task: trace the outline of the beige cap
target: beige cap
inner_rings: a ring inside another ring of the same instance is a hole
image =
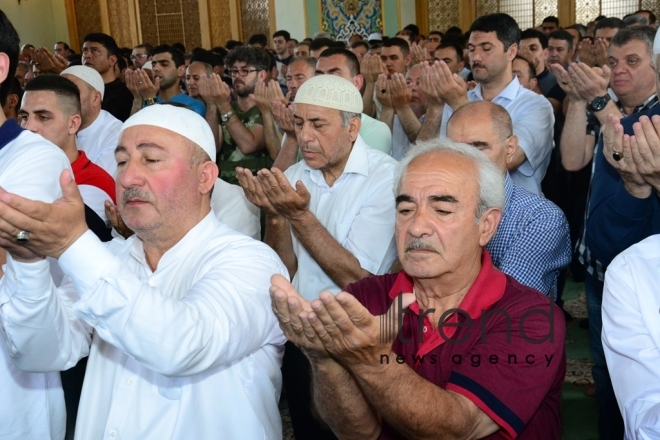
[[[104,82],[100,74],[95,69],[85,66],[72,66],[62,71],[60,75],[71,75],[76,77],[84,81],[96,90],[100,92],[102,99],[104,95]]]
[[[212,161],[216,161],[216,146],[212,131],[205,119],[195,112],[189,109],[167,104],[155,104],[146,107],[136,113],[124,122],[120,131],[120,136],[123,131],[133,126],[146,125],[158,127],[174,132],[188,139],[200,147],[208,154]]]
[[[142,70],[153,70],[153,65],[152,61],[149,61],[145,62],[143,66],[142,65]]]
[[[336,75],[325,74],[323,75],[318,75],[306,81],[298,90],[295,97],[294,103],[299,104],[307,104],[356,113],[362,113],[363,107],[363,103],[361,95],[359,91],[353,83],[343,78]]]

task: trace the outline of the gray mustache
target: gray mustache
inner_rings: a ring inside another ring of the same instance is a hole
[[[405,251],[416,250],[420,250],[431,251],[437,253],[438,253],[436,249],[417,238],[410,240],[406,245],[405,250]]]
[[[122,198],[122,202],[125,203],[130,199],[136,198],[145,201],[149,201],[149,194],[142,192],[139,189],[132,187],[130,188],[129,188],[123,193]]]

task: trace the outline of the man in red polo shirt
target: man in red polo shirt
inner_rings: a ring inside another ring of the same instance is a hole
[[[336,297],[324,291],[311,304],[302,299],[283,277],[273,276],[271,292],[273,307],[285,335],[305,352],[312,364],[314,401],[319,414],[339,438],[500,438],[559,439],[561,431],[560,412],[561,387],[565,372],[563,315],[549,299],[497,270],[484,247],[496,231],[504,202],[504,177],[483,153],[474,148],[444,139],[435,139],[419,146],[400,163],[402,172],[397,188],[396,241],[403,272],[367,278],[350,285]]]

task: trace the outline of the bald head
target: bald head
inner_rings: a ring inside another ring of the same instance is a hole
[[[458,108],[449,119],[447,127],[447,134],[449,138],[455,141],[469,144],[481,150],[505,173],[507,164],[512,158],[517,146],[517,139],[513,132],[512,123],[509,113],[501,106],[488,101],[476,101],[464,105]]]

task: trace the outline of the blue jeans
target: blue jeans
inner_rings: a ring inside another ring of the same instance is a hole
[[[588,314],[591,349],[594,365],[592,372],[596,388],[596,394],[599,410],[599,435],[601,440],[621,440],[624,436],[624,423],[615,397],[607,366],[601,339],[602,325],[602,312],[603,282],[599,281],[596,275],[585,274],[585,285]]]

